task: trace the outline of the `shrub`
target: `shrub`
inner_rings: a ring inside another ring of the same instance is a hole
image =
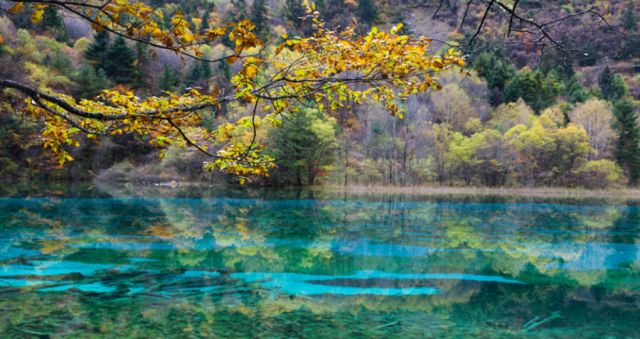
[[[594,160],[586,162],[575,171],[577,176],[578,176],[580,185],[589,188],[605,188],[621,184],[623,180],[623,172],[621,168],[611,160],[602,159],[600,160]]]

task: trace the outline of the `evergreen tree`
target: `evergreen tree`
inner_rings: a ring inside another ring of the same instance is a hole
[[[278,170],[288,174],[282,178],[288,178],[294,184],[300,186],[304,184],[313,185],[324,166],[332,165],[335,155],[335,150],[337,146],[335,130],[336,126],[334,119],[328,117],[320,110],[307,108],[303,108],[296,112],[290,113],[281,127],[271,130],[269,136],[270,150],[277,160]]]
[[[325,0],[317,0],[312,2],[315,3],[316,7],[316,10],[320,13],[322,17],[325,17],[326,13],[326,5]]]
[[[630,1],[621,16],[621,21],[623,26],[626,30],[630,32],[634,31],[638,28],[635,13],[635,9],[634,2]]]
[[[236,22],[242,20],[248,19],[248,14],[246,1],[244,0],[231,0],[231,4],[235,7],[232,13],[229,21]]]
[[[617,131],[618,137],[615,144],[615,153],[618,164],[626,170],[629,176],[630,184],[635,185],[640,177],[640,128],[638,125],[638,116],[632,103],[628,100],[621,100],[614,105],[614,113],[616,120],[615,127]]]
[[[135,44],[135,49],[136,59],[134,64],[135,70],[133,77],[133,83],[134,87],[143,87],[145,84],[145,75],[143,67],[149,63],[150,59],[146,44],[139,42]]]
[[[186,86],[193,86],[205,88],[207,87],[208,80],[212,75],[212,71],[210,66],[208,62],[202,61],[194,64],[191,69],[186,79]]]
[[[168,65],[164,65],[164,70],[162,75],[159,80],[158,84],[158,88],[159,94],[166,91],[173,92],[178,86],[180,81],[178,76],[175,73]]]
[[[301,27],[303,22],[303,18],[306,14],[305,8],[303,6],[301,0],[286,0],[284,11],[284,16],[288,21],[292,23],[293,27],[299,30]]]
[[[614,75],[608,66],[607,66],[600,75],[598,79],[598,84],[603,98],[610,101],[615,101],[620,99],[626,95],[627,91],[626,83],[623,78],[619,75]]]
[[[60,49],[56,49],[53,56],[47,55],[43,61],[44,64],[56,70],[61,74],[67,76],[71,75],[75,70],[73,66],[72,60],[64,53]]]
[[[210,25],[209,22],[210,18],[210,14],[209,10],[205,10],[205,11],[202,17],[201,18],[200,32],[203,33],[209,29],[210,29]]]
[[[224,60],[220,60],[219,62],[218,60],[218,65],[217,70],[218,68],[218,73],[221,74],[225,82],[226,82],[230,81],[231,77],[231,72],[229,64]]]
[[[109,81],[103,69],[98,69],[97,71],[91,66],[87,64],[83,64],[74,79],[74,91],[76,96],[83,98],[91,98],[96,96],[103,90],[109,87]]]
[[[358,3],[357,13],[361,20],[370,25],[374,23],[378,18],[379,12],[373,0],[359,0]]]
[[[504,102],[516,102],[520,97],[532,108],[537,112],[540,112],[551,105],[555,100],[561,87],[555,72],[551,72],[545,77],[541,72],[528,70],[523,70],[514,77],[506,86],[504,92]]]
[[[127,46],[125,39],[119,36],[109,48],[106,54],[106,58],[104,62],[104,69],[106,73],[115,83],[124,84],[130,84],[134,82],[135,78],[135,68],[136,56],[133,50]]]
[[[565,94],[568,98],[571,103],[580,103],[585,101],[589,99],[590,95],[589,91],[585,89],[575,77],[571,78],[565,82]]]
[[[560,76],[562,80],[567,80],[574,76],[575,72],[573,68],[573,63],[571,58],[568,54],[559,52],[554,50],[548,53],[544,53],[541,59],[539,66],[539,71],[545,74],[549,72],[554,71]]]
[[[508,60],[503,49],[497,49],[492,52],[484,52],[475,58],[473,60],[473,67],[477,70],[478,75],[485,78],[490,92],[490,96],[489,100],[492,105],[496,106],[503,102],[503,93],[507,83],[516,75],[516,69]]]
[[[57,6],[50,6],[45,9],[41,23],[43,32],[45,29],[49,32],[54,32],[57,39],[60,40],[67,40],[67,34],[65,25],[63,20],[59,14]]]
[[[85,52],[84,56],[87,61],[97,69],[104,69],[105,59],[106,61],[106,55],[109,48],[109,33],[105,30],[104,30],[97,33],[94,37],[94,41],[90,44]]]
[[[255,25],[254,31],[256,35],[263,40],[266,40],[269,34],[269,21],[268,16],[267,5],[266,0],[254,0],[251,10],[251,20]]]

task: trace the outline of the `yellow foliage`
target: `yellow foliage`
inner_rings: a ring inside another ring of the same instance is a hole
[[[8,10],[9,13],[13,15],[20,13],[24,10],[24,3],[22,2],[17,2],[13,7]]]
[[[77,145],[73,135],[82,132],[91,136],[133,134],[146,138],[150,144],[165,150],[168,146],[195,147],[214,158],[205,168],[223,170],[239,176],[241,183],[249,180],[250,176],[265,175],[274,167],[274,159],[264,154],[261,126],[279,126],[282,114],[295,110],[298,102],[314,101],[318,106],[334,109],[371,100],[379,102],[391,115],[402,118],[402,101],[408,96],[442,88],[436,80],[441,72],[464,65],[464,61],[454,49],[435,55],[430,50],[430,40],[424,37],[414,38],[398,34],[402,26],[396,26],[386,33],[374,27],[366,36],[357,36],[352,26],[339,33],[326,28],[318,17],[312,18],[316,32],[308,38],[282,36],[284,40],[275,50],[267,49],[254,32],[255,25],[247,20],[208,29],[202,34],[192,27],[202,24],[199,20],[188,18],[178,9],[170,20],[163,19],[164,14],[142,1],[116,0],[91,10],[96,12],[87,18],[96,30],[108,29],[134,40],[145,41],[153,47],[171,50],[180,55],[200,59],[219,52],[219,59],[206,61],[225,60],[228,64],[240,63],[231,81],[236,92],[223,94],[219,91],[200,93],[194,90],[182,95],[168,94],[160,97],[138,98],[131,92],[122,89],[105,91],[95,100],[75,100],[67,96],[44,91],[55,96],[57,100],[32,96],[27,101],[26,111],[34,117],[45,119],[47,126],[42,134],[45,145],[57,155],[61,164],[72,159],[64,147]],[[201,127],[202,116],[198,112],[204,110],[217,110],[233,101],[245,106],[252,114],[220,125],[211,131]],[[68,80],[51,74],[34,63],[28,63],[32,80],[47,87],[64,86]],[[33,21],[38,21],[48,3],[35,1]],[[223,38],[233,42],[232,49],[211,48]],[[82,13],[88,13],[82,2],[68,4]],[[24,2],[19,2],[9,11],[17,13],[24,9]]]

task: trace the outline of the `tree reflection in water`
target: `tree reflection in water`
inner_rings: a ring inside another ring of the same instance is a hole
[[[370,196],[346,199],[332,196],[292,196],[287,192],[229,192],[221,193],[174,191],[142,192],[136,194],[116,192],[57,197],[0,198],[0,294],[0,332],[2,337],[79,335],[84,336],[275,336],[342,337],[365,336],[515,336],[572,336],[584,333],[632,337],[640,320],[639,207],[623,201],[532,201],[496,198]]]

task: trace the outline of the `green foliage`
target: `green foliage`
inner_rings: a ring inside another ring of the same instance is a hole
[[[193,64],[190,71],[187,76],[185,80],[187,86],[196,86],[207,89],[207,83],[208,79],[212,76],[212,71],[209,62],[201,61]]]
[[[306,11],[303,5],[301,0],[286,0],[284,10],[283,17],[287,20],[298,30],[302,27],[303,19],[306,15]]]
[[[498,49],[491,52],[484,52],[473,58],[473,67],[477,70],[478,75],[486,79],[490,94],[490,103],[495,106],[496,106],[503,102],[503,93],[508,82],[516,76],[516,70],[506,57],[505,53],[502,49]]]
[[[503,133],[517,125],[522,125],[529,126],[534,118],[534,112],[522,99],[515,102],[503,104],[496,108],[492,113],[487,125],[491,129],[495,129]]]
[[[618,100],[622,98],[627,94],[628,90],[625,82],[623,78],[617,74],[615,76],[608,66],[607,66],[599,76],[598,80],[598,84],[603,98],[610,101],[614,101]]]
[[[285,116],[281,127],[272,130],[269,135],[269,145],[278,166],[278,172],[282,175],[283,179],[292,180],[288,183],[299,185],[307,184],[312,185],[316,182],[316,178],[324,174],[329,166],[333,163],[337,146],[336,141],[336,124],[334,119],[326,116],[323,112],[316,109],[303,107],[298,111]]]
[[[262,136],[275,146],[279,167],[270,180],[275,183],[307,184],[336,167],[349,174],[349,181],[370,184],[390,183],[427,184],[437,179],[443,184],[514,185],[584,185],[590,187],[613,185],[626,176],[635,181],[640,180],[639,132],[632,103],[620,101],[638,93],[638,81],[628,75],[636,62],[631,59],[640,55],[640,43],[634,2],[630,0],[624,10],[611,13],[610,25],[625,35],[610,34],[594,26],[587,32],[593,39],[578,35],[571,25],[557,38],[567,45],[567,53],[548,48],[541,54],[520,47],[497,48],[497,41],[489,41],[481,53],[472,52],[467,59],[483,81],[471,84],[462,74],[459,79],[441,77],[442,89],[429,97],[407,100],[405,120],[380,118],[378,105],[366,105],[361,112],[348,104],[321,112],[306,109],[286,117],[282,131],[274,130]],[[232,93],[234,86],[230,82],[239,65],[221,60],[217,65],[185,59],[181,66],[163,68],[162,63],[177,65],[180,61],[169,52],[152,59],[143,44],[128,44],[111,38],[106,29],[96,34],[93,43],[86,37],[65,44],[63,20],[53,6],[45,9],[41,23],[30,23],[31,6],[27,6],[28,16],[0,20],[0,31],[6,43],[0,44],[1,72],[9,78],[22,79],[38,87],[54,89],[79,98],[90,98],[114,84],[125,84],[135,89],[132,95],[160,94],[166,91],[181,93],[188,87]],[[161,29],[170,30],[175,13],[184,13],[194,32],[205,33],[207,29],[243,19],[254,21],[259,36],[266,39],[271,31],[307,37],[312,31],[310,20],[304,22],[299,18],[307,16],[304,5],[313,2],[329,28],[341,31],[356,17],[361,24],[356,31],[373,24],[388,25],[402,22],[401,35],[412,34],[407,17],[418,13],[408,11],[409,2],[323,0],[319,1],[283,0],[277,2],[236,0],[224,1],[214,9],[213,1],[182,1],[150,0],[151,5],[165,16],[159,23]],[[222,104],[213,115],[202,114],[202,119],[184,131],[198,141],[197,127],[217,128],[221,123],[250,108]],[[608,68],[599,76],[598,86],[584,87],[592,78],[593,69],[585,70],[579,66],[599,64],[605,56],[617,75]],[[336,159],[335,122],[325,114],[338,117],[345,132],[338,133],[344,158]],[[563,5],[549,4],[550,11],[541,13],[541,20],[557,9],[575,13],[585,6],[573,3]],[[592,98],[601,97],[616,104],[615,132],[601,123],[612,114],[611,105]],[[223,55],[225,48],[212,44],[200,50],[208,59]],[[5,153],[0,156],[0,168],[14,168],[24,164]],[[132,145],[123,160],[136,157],[136,147],[148,143],[143,136],[128,141]],[[259,53],[258,57],[270,61],[273,39]],[[619,171],[606,160],[616,159],[626,174],[614,180]],[[457,31],[449,37],[468,36],[468,28],[450,26]],[[487,35],[497,33],[490,15],[485,27]],[[332,133],[324,133],[313,126],[331,126]],[[520,6],[521,13],[530,13],[527,6]],[[236,44],[224,36],[228,48]],[[163,70],[156,75],[145,74],[152,70]],[[593,117],[604,118],[595,125]],[[282,11],[270,9],[276,3]],[[512,34],[511,39],[520,39],[520,35]],[[444,6],[440,17],[446,17]],[[514,67],[528,66],[519,71]],[[416,15],[416,25],[422,16]]]
[[[630,184],[636,185],[640,177],[640,127],[638,124],[638,115],[632,102],[627,100],[623,100],[616,103],[614,107],[614,113],[616,120],[615,126],[618,136],[615,145],[615,153],[617,162],[628,174]]]
[[[43,62],[44,65],[53,69],[66,76],[70,75],[74,72],[74,68],[71,59],[64,53],[60,49],[56,49],[53,55],[47,54],[44,59]]]
[[[466,137],[460,133],[454,133],[453,137],[450,141],[448,145],[449,152],[447,154],[447,160],[452,171],[459,174],[467,185],[471,183],[474,176],[477,172],[477,166],[483,163],[483,159],[479,158],[479,150],[483,148],[487,143],[487,142],[485,133],[477,133],[469,137]],[[487,131],[486,133],[492,133],[491,131]]]
[[[27,72],[30,81],[37,83],[41,86],[46,88],[59,89],[68,89],[71,87],[72,83],[68,76],[65,75],[53,70],[45,65],[32,62],[25,62],[24,67]]]
[[[23,29],[18,29],[16,36],[16,46],[14,49],[15,54],[23,60],[27,60],[39,63],[43,61],[44,57],[36,44],[35,40],[27,30]]]
[[[602,159],[598,160],[594,160],[586,162],[575,171],[578,176],[581,185],[590,188],[604,188],[614,186],[620,184],[623,176],[623,170],[614,162],[607,159]]]
[[[251,15],[250,19],[255,25],[254,33],[261,39],[264,40],[269,36],[270,27],[269,29],[269,22],[267,6],[266,0],[254,0],[251,9]]]
[[[134,52],[131,48],[130,49],[123,37],[117,37],[112,45],[108,49],[105,55],[104,64],[104,70],[108,77],[112,79],[115,83],[122,84],[130,84],[134,82],[136,70],[134,65],[136,61],[136,57]]]
[[[552,71],[546,76],[538,71],[533,71],[526,69],[519,72],[506,86],[504,94],[504,102],[514,102],[521,98],[535,111],[539,112],[552,105],[555,101],[560,89],[560,84],[557,77]]]
[[[571,124],[565,127],[556,128],[554,124],[550,124],[542,117],[535,119],[531,127],[520,125],[515,126],[504,135],[505,140],[511,149],[510,153],[513,157],[513,161],[509,164],[512,168],[513,175],[524,185],[535,185],[561,182],[567,184],[571,183],[571,172],[587,160],[590,151],[589,140],[586,131],[578,126]]]
[[[145,75],[143,71],[143,67],[148,64],[150,60],[150,56],[147,49],[147,45],[138,41],[135,45],[135,49],[136,59],[134,63],[134,70],[132,86],[138,88],[145,86]]]
[[[158,82],[158,93],[160,94],[166,91],[173,92],[180,84],[180,80],[177,74],[166,64],[164,67],[163,73]]]
[[[358,0],[358,6],[357,11],[359,18],[369,25],[373,24],[378,19],[379,15],[379,11],[374,1],[372,0]]]
[[[625,8],[621,16],[621,21],[624,28],[628,31],[634,31],[638,28],[636,15],[635,12],[635,8],[634,1],[630,1]]]
[[[106,89],[111,85],[103,69],[99,68],[97,71],[91,66],[87,64],[83,64],[74,78],[74,88],[75,95],[81,98],[92,98],[99,94],[102,90]]]
[[[60,30],[64,31],[64,23],[61,17],[58,12],[58,8],[54,6],[48,6],[45,10],[42,22],[42,25],[47,28],[52,29]]]
[[[564,83],[564,94],[567,98],[569,102],[574,103],[580,103],[585,101],[589,99],[591,95],[590,95],[589,91],[582,86],[575,77],[571,77],[569,80]]]
[[[235,22],[249,18],[248,11],[248,7],[245,0],[231,0],[231,4],[232,4],[234,8],[231,14],[230,21],[235,21]]]
[[[94,40],[89,46],[85,52],[84,56],[87,61],[97,69],[100,68],[105,69],[105,63],[107,56],[107,52],[109,48],[109,34],[106,30],[102,30],[94,36]]]

